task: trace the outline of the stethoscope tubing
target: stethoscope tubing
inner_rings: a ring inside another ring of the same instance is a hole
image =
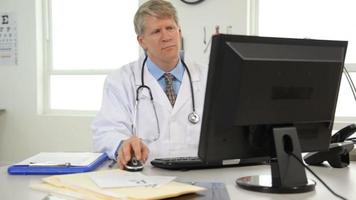
[[[191,74],[185,62],[184,62],[182,58],[181,61],[183,65],[187,72],[189,80],[191,93],[192,103],[192,108],[193,112],[189,114],[188,119],[191,123],[195,124],[200,120],[194,121],[190,120],[190,116],[193,115],[195,115],[198,119],[199,117],[196,112],[195,107],[195,103],[194,90],[192,81]],[[139,91],[144,88],[148,89],[152,103],[153,103],[153,98],[151,90],[148,86],[144,84],[144,67],[148,58],[148,56],[146,55],[143,61],[141,69],[141,86],[138,87],[136,91],[136,101],[138,101]],[[158,117],[156,111],[155,109],[155,113],[156,117]]]

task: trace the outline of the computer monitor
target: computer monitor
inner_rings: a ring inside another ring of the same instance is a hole
[[[267,179],[263,176],[245,177],[236,180],[239,186],[246,189],[265,192],[288,193],[304,192],[314,190],[315,182],[307,180],[304,168],[291,154],[295,154],[301,160],[301,152],[328,150],[342,73],[347,46],[347,41],[339,41],[281,38],[233,35],[213,35],[210,59],[198,155],[205,162],[227,161],[233,159],[266,158],[271,166],[271,175]]]

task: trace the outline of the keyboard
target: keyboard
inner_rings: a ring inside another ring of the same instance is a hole
[[[243,159],[236,159],[225,161],[221,161],[211,162],[207,163],[202,161],[199,157],[175,157],[171,158],[157,158],[151,161],[151,164],[156,167],[165,169],[178,170],[202,169],[207,168],[215,168],[226,167],[251,165],[266,164],[266,158]]]

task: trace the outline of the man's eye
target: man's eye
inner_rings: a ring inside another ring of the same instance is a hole
[[[166,28],[167,30],[171,31],[175,29],[173,26],[170,26]]]
[[[160,31],[161,30],[157,29],[153,31],[152,34],[156,34],[160,32]]]

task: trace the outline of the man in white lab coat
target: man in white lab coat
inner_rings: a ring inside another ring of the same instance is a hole
[[[188,115],[193,112],[192,92],[195,100],[195,110],[201,119],[205,94],[207,68],[180,58],[181,40],[181,31],[175,9],[170,2],[162,0],[151,0],[141,5],[136,13],[134,21],[137,39],[147,56],[147,60],[143,57],[118,69],[108,76],[105,82],[101,108],[92,124],[95,151],[107,153],[111,159],[117,159],[118,166],[122,169],[134,154],[138,160],[145,161],[160,157],[191,156],[197,155],[201,124],[201,120],[195,124],[191,123],[188,119]],[[165,92],[168,83],[164,76],[165,72],[173,75],[173,91],[176,96],[175,101],[168,97]],[[148,88],[138,89],[141,85],[148,86],[152,93],[153,101],[152,105]],[[137,88],[139,103],[136,106]],[[184,62],[191,75],[190,80]]]

